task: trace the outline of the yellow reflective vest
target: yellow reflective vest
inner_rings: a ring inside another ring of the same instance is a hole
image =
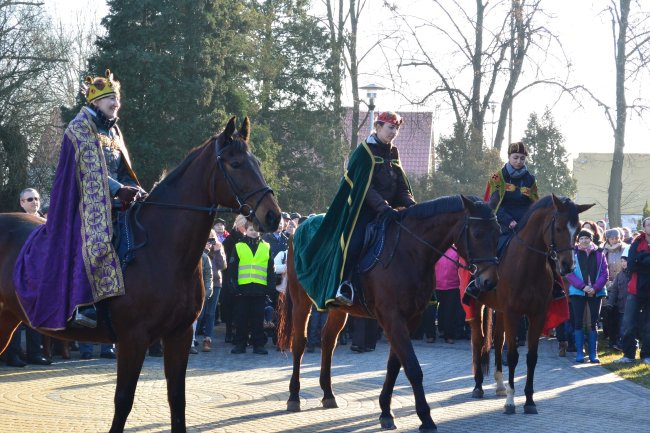
[[[267,286],[267,271],[270,258],[270,247],[268,243],[264,241],[260,241],[254,256],[251,249],[245,242],[238,242],[235,246],[239,258],[238,277],[237,283],[240,286],[253,283]]]

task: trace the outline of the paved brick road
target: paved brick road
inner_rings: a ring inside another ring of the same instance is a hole
[[[374,353],[357,354],[350,351],[348,346],[341,346],[335,355],[333,381],[340,408],[326,411],[320,408],[321,391],[318,384],[319,353],[305,354],[302,373],[302,413],[285,412],[291,366],[290,356],[273,351],[267,357],[253,354],[229,355],[230,346],[220,343],[214,352],[190,356],[187,385],[187,422],[189,432],[379,432],[377,399],[383,380],[388,345],[382,340]],[[598,366],[573,364],[570,358],[558,358],[555,353],[556,342],[542,341],[536,377],[536,399],[540,415],[526,415],[522,413],[525,365],[520,364],[516,385],[517,415],[507,416],[502,414],[504,399],[494,396],[494,385],[491,377],[486,388],[486,398],[480,401],[471,399],[470,355],[468,341],[454,344],[415,342],[416,350],[424,371],[427,395],[439,432],[535,432],[552,431],[578,433],[647,431],[650,421],[650,390],[622,380]],[[83,361],[75,359],[46,367],[28,366],[25,370],[0,366],[0,432],[106,432],[112,419],[115,378],[115,363],[108,360]],[[127,422],[127,432],[169,432],[169,417],[161,359],[147,358],[138,387],[133,410]],[[419,426],[410,386],[401,373],[392,403],[399,432],[416,432]]]

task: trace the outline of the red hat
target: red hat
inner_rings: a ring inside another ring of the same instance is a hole
[[[528,157],[528,153],[523,143],[521,142],[510,143],[508,150],[508,156],[514,153],[522,154]]]
[[[376,120],[376,122],[380,122],[392,124],[400,127],[403,122],[402,118],[398,113],[389,111],[387,112],[383,112],[379,114]]]

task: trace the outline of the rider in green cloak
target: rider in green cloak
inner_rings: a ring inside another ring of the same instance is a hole
[[[379,215],[383,218],[399,219],[401,210],[415,204],[407,177],[402,169],[397,148],[392,144],[403,121],[399,114],[392,112],[380,113],[374,125],[376,131],[357,147],[351,155],[338,191],[326,214],[309,218],[298,227],[293,240],[295,269],[300,282],[318,309],[323,311],[329,304],[350,305],[354,302],[354,291],[350,280],[363,244],[366,226]]]

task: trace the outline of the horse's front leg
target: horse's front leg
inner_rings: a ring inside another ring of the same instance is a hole
[[[482,364],[482,348],[485,342],[486,337],[483,332],[482,325],[482,315],[485,308],[476,302],[472,312],[474,317],[470,320],[471,334],[472,362],[475,384],[472,394],[472,398],[483,398],[484,394],[482,386],[484,379]]]
[[[185,388],[186,384],[186,374],[190,348],[192,343],[192,329],[190,325],[186,330],[180,332],[163,338],[164,350],[164,368],[167,385],[168,402],[170,407],[171,421],[172,432],[186,432],[186,426],[185,414],[186,398]]]
[[[502,355],[504,343],[504,331],[503,314],[499,312],[495,311],[494,348],[495,346],[495,367],[496,365],[494,376],[496,384],[496,396],[506,396],[507,394],[503,379],[503,374],[502,370],[503,368]]]
[[[391,408],[391,401],[395,383],[401,368],[401,363],[397,355],[391,348],[387,363],[387,369],[385,381],[379,398],[379,402],[381,410],[380,420],[381,428],[384,429],[396,429],[394,418]]]
[[[380,321],[391,344],[391,351],[395,353],[402,365],[405,373],[412,387],[415,399],[416,407],[416,412],[422,423],[419,430],[428,433],[437,431],[436,425],[432,419],[430,413],[430,408],[427,402],[423,387],[423,373],[411,342],[407,325],[401,317],[393,317]],[[389,368],[395,368],[397,364],[391,364]]]
[[[292,317],[291,347],[293,358],[293,369],[289,388],[290,394],[287,403],[287,411],[292,412],[298,412],[301,410],[300,405],[300,367],[306,344],[307,339],[306,337],[308,321],[311,310],[311,302],[304,292],[294,298]]]
[[[507,395],[505,406],[505,414],[515,414],[514,391],[514,378],[519,356],[516,340],[517,330],[521,315],[510,313],[504,313],[504,322],[506,342],[508,346],[508,355],[507,357],[509,372]]]
[[[144,360],[148,342],[147,337],[140,332],[131,329],[131,332],[120,333],[117,348],[117,384],[114,398],[115,412],[110,431],[110,433],[123,433],[126,420],[132,408],[137,384]]]
[[[347,318],[347,313],[332,309],[329,313],[324,327],[321,332],[321,357],[320,386],[324,393],[322,404],[323,408],[338,408],[332,388],[331,379],[331,369],[333,352],[336,346],[337,339],[339,334],[345,325]]]
[[[529,414],[538,414],[533,398],[534,391],[533,386],[535,370],[538,358],[538,352],[539,338],[543,329],[546,313],[544,312],[532,318],[529,317],[528,342],[528,352],[526,360],[527,364],[527,376],[525,388],[525,393],[526,399],[524,407],[524,413]]]

